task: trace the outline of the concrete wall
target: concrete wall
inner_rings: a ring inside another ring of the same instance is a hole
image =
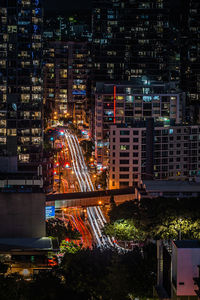
[[[102,196],[104,197],[100,197],[73,199],[60,200],[54,201],[50,201],[46,202],[46,205],[49,206],[55,206],[56,210],[57,209],[64,207],[72,207],[79,206],[84,207],[91,206],[95,206],[107,204],[111,203],[110,202],[110,196]],[[125,195],[116,195],[115,194],[114,199],[117,205],[126,201],[130,201],[135,199],[135,195],[133,194],[129,194]]]
[[[0,193],[0,238],[23,238],[44,237],[46,233],[45,230],[45,195],[41,193]]]
[[[198,287],[194,285],[194,281],[193,279],[194,277],[198,277],[198,265],[200,265],[200,248],[177,248],[177,247],[173,245],[172,250],[172,278],[175,280],[176,284],[176,288],[175,286],[177,296],[196,296],[195,290]]]

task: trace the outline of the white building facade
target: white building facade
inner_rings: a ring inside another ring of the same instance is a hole
[[[185,179],[195,180],[200,174],[200,126],[196,125],[192,126],[178,125],[163,127],[165,126],[155,126],[153,122],[137,122],[131,127],[120,125],[114,125],[110,126],[110,134],[109,143],[110,147],[109,168],[109,189],[115,189],[133,186],[142,179],[150,179],[167,180],[171,179],[176,180],[187,180]]]

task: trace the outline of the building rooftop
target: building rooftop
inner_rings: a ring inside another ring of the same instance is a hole
[[[176,240],[178,241],[173,241],[173,242],[176,246],[178,248],[200,248],[200,240]]]
[[[45,237],[41,237],[43,238],[0,238],[0,252],[5,251],[29,251],[33,250],[40,251],[52,251],[53,249],[52,241],[51,238]]]
[[[143,180],[143,185],[145,185],[145,189],[148,191],[173,192],[200,192],[200,186],[199,182],[180,181],[172,180]]]

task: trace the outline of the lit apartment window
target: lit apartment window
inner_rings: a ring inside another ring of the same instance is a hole
[[[17,133],[16,129],[8,129],[7,131],[7,135],[10,136],[16,136],[17,134]]]
[[[5,121],[7,120],[0,120],[0,127],[6,127],[7,122]]]
[[[129,145],[120,145],[120,150],[125,150],[123,151],[128,150],[129,150],[130,146],[129,148]]]
[[[32,143],[35,144],[40,144],[42,140],[41,137],[32,137]]]
[[[0,144],[6,144],[6,137],[0,137]]]
[[[22,163],[28,163],[29,161],[29,157],[30,159],[29,154],[20,154],[19,157],[19,161]]]

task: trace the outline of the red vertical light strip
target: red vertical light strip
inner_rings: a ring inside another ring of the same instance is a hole
[[[114,125],[116,122],[116,86],[114,86]]]

